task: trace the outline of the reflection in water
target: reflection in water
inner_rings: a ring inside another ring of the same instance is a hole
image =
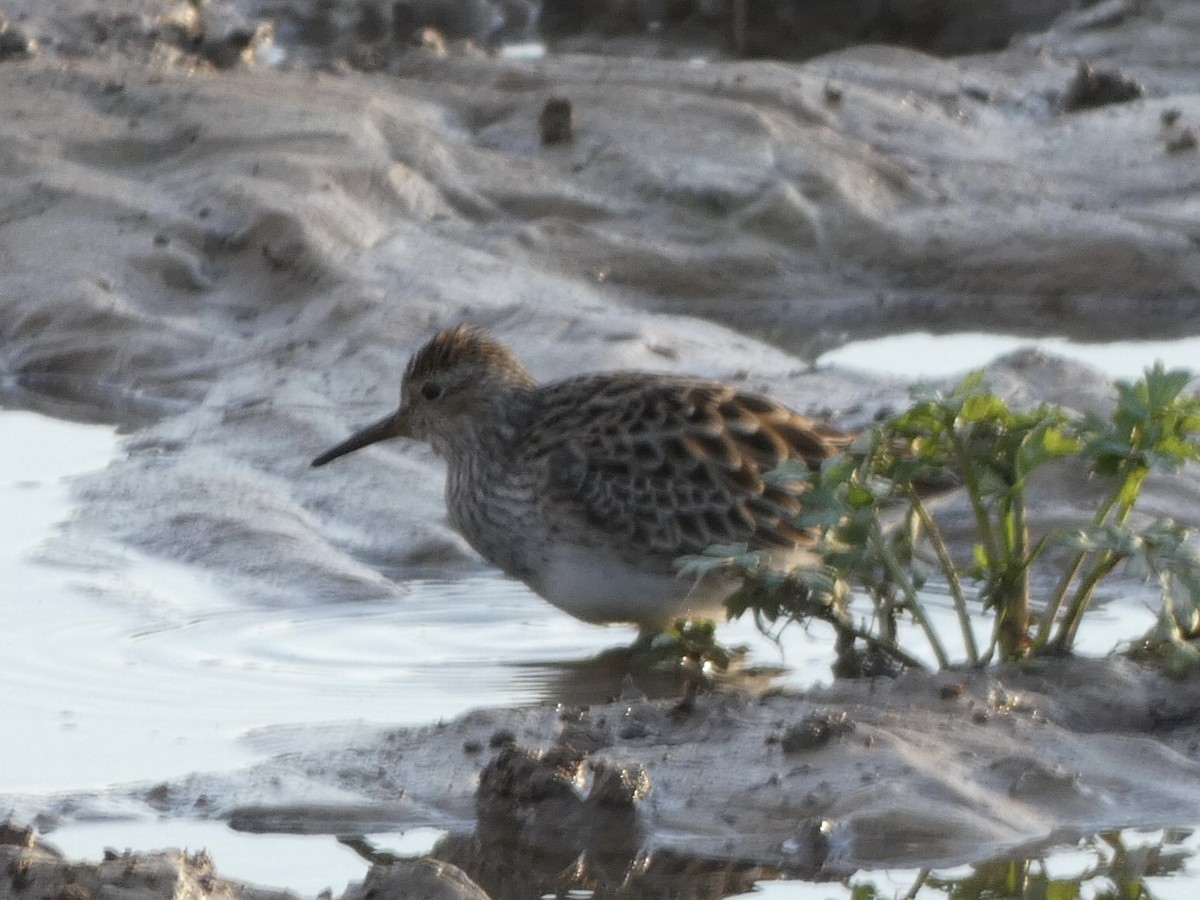
[[[698,676],[679,666],[677,659],[655,659],[632,645],[607,649],[594,656],[578,660],[544,661],[514,664],[519,679],[528,678],[540,702],[573,706],[608,703],[622,699],[680,699],[696,686]],[[750,651],[746,645],[729,648],[731,659],[727,670],[706,672],[702,680],[718,685],[750,691],[763,690],[778,683],[787,672],[784,666],[750,662]]]
[[[1156,880],[1183,875],[1196,852],[1193,829],[1168,829],[1153,834],[1148,841],[1144,833],[1133,831],[1106,832],[1081,840],[1075,848],[1032,858],[1000,859],[973,866],[968,874],[951,876],[921,871],[907,894],[913,897],[922,886],[958,900],[982,900],[986,898],[1038,898],[1062,898],[1066,900],[1085,896],[1106,897],[1115,900],[1138,900],[1161,896],[1152,886]],[[864,900],[892,895],[873,890],[861,894]]]
[[[531,897],[587,896],[594,898],[722,898],[752,890],[757,882],[782,877],[780,871],[752,863],[689,856],[669,851],[641,852],[634,848],[587,848],[565,852],[553,848],[520,846],[509,839],[512,832],[482,829],[473,835],[448,835],[435,846],[429,856],[459,867],[495,900],[526,900]],[[374,865],[388,865],[395,857],[378,851],[366,839],[346,837],[339,839]]]
[[[721,898],[751,890],[758,881],[778,877],[776,872],[754,864],[686,856],[667,851],[624,856],[586,851],[573,857],[540,853],[487,841],[478,834],[467,837],[448,837],[438,844],[432,855],[461,868],[495,900],[526,900],[531,897],[555,897],[576,896],[575,892],[589,892],[591,898]]]
[[[989,860],[947,871],[878,871],[838,876],[732,860],[717,860],[664,851],[648,852],[614,846],[573,848],[566,852],[514,844],[511,831],[481,829],[471,836],[451,835],[437,843],[429,855],[459,867],[497,900],[522,900],[533,897],[589,896],[596,900],[653,897],[770,900],[889,900],[902,897],[949,898],[956,900],[1069,900],[1086,897],[1138,900],[1196,897],[1200,832],[1186,827],[1152,831],[1130,829],[1100,833],[1071,844],[1056,843],[1024,856]],[[341,840],[374,865],[386,865],[397,857],[375,849],[370,842],[360,837]]]

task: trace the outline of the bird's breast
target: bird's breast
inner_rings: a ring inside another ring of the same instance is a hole
[[[481,556],[510,576],[529,582],[540,548],[542,530],[537,519],[537,505],[533,481],[521,477],[519,470],[505,465],[498,459],[483,461],[476,454],[472,460],[451,463],[446,481],[446,504],[450,523]]]

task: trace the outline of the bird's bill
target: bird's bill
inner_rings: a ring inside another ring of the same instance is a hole
[[[407,429],[403,409],[393,413],[353,434],[348,438],[312,460],[311,466],[319,467],[337,458],[378,442],[406,435]]]

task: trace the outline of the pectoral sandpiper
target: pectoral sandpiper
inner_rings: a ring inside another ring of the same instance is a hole
[[[513,352],[478,329],[460,326],[440,332],[412,357],[403,376],[399,409],[312,460],[315,467],[381,440],[403,437],[425,442],[448,463],[445,500],[452,525],[486,559],[567,613],[592,623],[632,622],[651,632],[679,619],[719,615],[733,585],[712,575],[697,581],[676,576],[675,560],[715,544],[745,543],[783,560],[801,555],[814,538],[791,524],[801,504],[795,491],[764,480],[763,474],[790,458],[814,467],[844,449],[853,437],[768,399],[718,381],[636,372],[593,373],[539,386]]]

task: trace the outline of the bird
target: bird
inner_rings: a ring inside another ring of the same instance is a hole
[[[314,468],[380,441],[405,438],[427,444],[446,464],[445,502],[450,523],[483,558],[564,612],[591,624],[633,623],[646,635],[661,631],[681,620],[724,618],[723,604],[737,583],[714,572],[698,578],[679,575],[678,559],[718,544],[739,544],[768,553],[772,562],[786,563],[810,557],[816,535],[795,525],[804,485],[763,476],[789,459],[813,469],[846,450],[856,436],[820,419],[806,417],[769,398],[717,380],[633,371],[600,372],[539,384],[512,350],[478,327],[461,324],[438,332],[411,357],[402,376],[399,408],[311,460]]]

